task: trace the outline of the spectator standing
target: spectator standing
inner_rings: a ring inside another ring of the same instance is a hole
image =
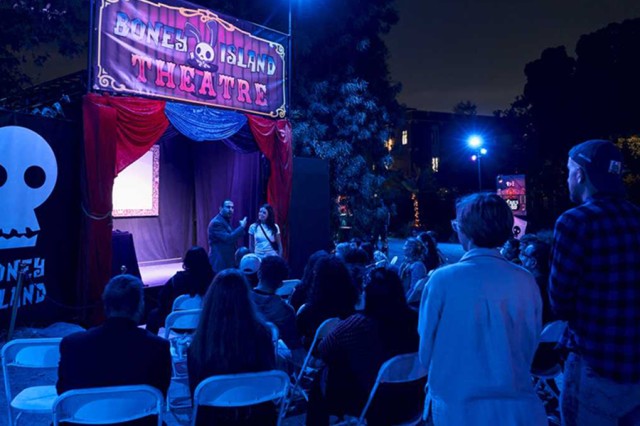
[[[148,331],[137,327],[144,311],[143,285],[139,278],[129,275],[119,275],[112,278],[106,286],[102,296],[106,318],[105,323],[89,330],[69,335],[63,338],[60,345],[60,360],[58,369],[57,392],[61,394],[70,390],[83,388],[145,384],[155,387],[166,396],[171,377],[171,358],[169,341],[156,336]],[[125,424],[129,425],[145,426],[158,425],[156,416],[150,416]]]
[[[497,249],[510,237],[513,224],[512,212],[504,200],[495,194],[486,193],[467,196],[458,201],[456,207],[456,219],[452,221],[452,226],[466,252],[458,263],[439,268],[432,275],[421,302],[419,315],[420,361],[429,368],[426,408],[430,408],[435,425],[498,425],[541,426],[547,424],[545,411],[532,386],[530,369],[540,334],[542,306],[539,290],[532,275],[524,269],[506,260]]]
[[[267,256],[277,255],[282,257],[282,244],[280,230],[278,226],[275,222],[275,216],[274,209],[269,204],[265,204],[259,208],[258,216],[258,220],[249,227],[249,249],[261,259]]]
[[[259,318],[251,300],[249,286],[242,273],[234,269],[226,269],[217,275],[206,294],[199,324],[189,349],[187,358],[189,382],[192,394],[202,380],[215,375],[255,372],[270,370],[275,368],[275,356],[270,328]],[[273,403],[269,402],[246,408],[221,408],[199,407],[196,425],[222,424],[226,425],[253,426],[276,425],[277,413]]]
[[[568,321],[568,330],[562,343],[570,352],[565,364],[565,376],[561,399],[561,411],[564,425],[597,425],[640,424],[640,209],[625,199],[625,192],[622,177],[622,155],[612,142],[601,140],[590,140],[573,147],[569,153],[567,182],[571,200],[580,205],[563,213],[556,222],[554,234],[549,292],[552,306],[559,319]]]

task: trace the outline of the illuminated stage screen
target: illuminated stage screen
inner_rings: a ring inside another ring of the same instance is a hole
[[[159,216],[159,162],[160,150],[158,145],[154,145],[152,149],[135,162],[122,171],[115,179],[113,189],[113,217],[138,217]]]

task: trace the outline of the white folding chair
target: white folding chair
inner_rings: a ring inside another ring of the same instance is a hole
[[[77,389],[65,392],[56,399],[53,408],[53,425],[57,426],[61,422],[70,422],[89,425],[117,423],[135,420],[152,415],[156,415],[158,419],[157,426],[163,426],[164,399],[162,393],[156,388],[146,385],[120,386]]]
[[[191,407],[191,401],[186,370],[186,351],[190,341],[191,336],[198,326],[202,310],[200,309],[192,309],[188,310],[180,310],[170,313],[165,320],[164,338],[169,340],[171,344],[172,368],[173,372],[171,386],[167,394],[167,405],[169,409]]]
[[[202,381],[197,387],[194,394],[194,407],[191,425],[195,425],[199,406],[224,407],[239,407],[255,405],[263,402],[280,400],[277,425],[280,425],[284,414],[283,406],[287,396],[290,380],[287,374],[278,370],[261,372],[213,376]]]
[[[307,402],[308,400],[308,396],[301,386],[301,381],[308,367],[312,357],[312,354],[315,348],[323,338],[327,336],[337,326],[340,321],[340,319],[336,317],[325,320],[317,329],[314,338],[304,360],[298,375],[294,377],[294,382],[291,394],[291,399],[294,399],[296,393],[300,393]]]
[[[428,368],[420,363],[417,353],[411,353],[396,356],[388,360],[381,366],[376,380],[373,386],[368,399],[357,421],[357,425],[366,425],[365,416],[371,404],[380,385],[386,383],[403,383],[415,381],[426,377],[428,373]],[[422,410],[418,409],[414,418],[406,422],[402,423],[403,426],[416,425],[422,421]]]
[[[169,339],[173,330],[181,330],[180,334],[184,334],[184,332],[194,332],[198,325],[202,309],[190,309],[188,310],[181,310],[170,313],[165,320],[164,335],[164,339]]]
[[[22,413],[39,414],[49,414],[57,395],[55,384],[29,387],[22,390],[14,397],[12,397],[11,382],[9,375],[9,367],[14,368],[42,369],[47,368],[55,368],[59,365],[60,354],[59,349],[61,338],[38,338],[36,339],[17,339],[6,343],[2,349],[1,358],[9,420],[9,426],[14,424],[12,410],[18,411],[15,423]]]
[[[269,328],[271,332],[273,345],[274,345],[275,357],[276,360],[278,358],[279,330],[277,326],[274,323],[270,322],[266,322],[266,323]]]
[[[558,391],[562,386],[561,382],[563,377],[562,371],[562,367],[559,356],[557,362],[543,370],[532,367],[531,374],[533,379],[536,392],[549,396],[558,402],[560,396]],[[548,343],[558,343],[562,337],[566,329],[567,325],[567,321],[553,321],[545,326],[540,335],[539,344]]]
[[[281,287],[276,290],[276,295],[277,295],[286,299],[290,297],[293,292],[295,288],[301,281],[300,279],[292,279],[288,280],[284,280]]]
[[[192,297],[188,294],[184,294],[177,297],[174,301],[172,307],[172,312],[181,310],[202,309],[202,298],[199,294]]]

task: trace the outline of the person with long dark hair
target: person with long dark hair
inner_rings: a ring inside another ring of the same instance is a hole
[[[417,314],[407,306],[401,282],[396,272],[383,268],[375,268],[365,278],[365,304],[363,313],[355,313],[339,323],[335,329],[323,339],[316,353],[326,364],[326,372],[319,378],[324,381],[324,387],[318,383],[312,388],[307,424],[311,426],[329,425],[329,414],[342,416],[346,414],[356,416],[362,411],[382,363],[396,355],[414,352],[418,350]],[[415,416],[421,412],[424,382],[411,385],[384,389],[375,400],[385,404],[374,404],[368,412],[367,424],[383,425],[396,424]]]
[[[189,382],[192,394],[200,382],[210,376],[264,371],[274,369],[276,364],[271,332],[268,327],[258,315],[250,296],[249,286],[243,274],[236,269],[227,269],[218,274],[211,285],[205,297],[200,321],[188,351],[188,370]],[[275,425],[277,421],[277,412],[273,403],[269,402],[246,408],[221,408],[199,407],[196,425],[207,425],[213,423],[227,425]]]
[[[180,295],[187,294],[193,297],[199,295],[203,298],[213,278],[213,271],[209,262],[208,255],[204,248],[197,246],[193,246],[187,251],[183,259],[183,270],[176,273],[160,290],[158,300],[158,307],[152,310],[148,316],[146,329],[157,335],[159,330],[164,324],[166,318],[171,312],[174,300]]]
[[[249,235],[249,247],[251,251],[261,258],[271,255],[277,255],[282,256],[282,246],[280,230],[278,226],[275,222],[275,213],[273,208],[270,204],[265,204],[259,208],[258,216],[258,220],[250,226],[248,231]]]
[[[314,272],[314,276],[308,300],[298,311],[296,317],[296,325],[306,347],[308,347],[313,339],[318,326],[325,320],[333,317],[346,318],[354,312],[359,296],[357,289],[353,283],[349,270],[343,261],[336,256],[332,255],[318,260]]]
[[[314,269],[317,262],[320,258],[328,257],[329,253],[325,250],[318,250],[312,254],[307,261],[302,276],[301,281],[295,288],[289,299],[289,303],[294,309],[297,312],[300,307],[307,301],[314,275]]]

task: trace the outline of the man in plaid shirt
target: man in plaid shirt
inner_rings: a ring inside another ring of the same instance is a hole
[[[554,238],[549,293],[552,307],[559,319],[568,321],[568,330],[562,342],[570,352],[565,365],[564,386],[561,397],[561,408],[564,425],[597,425],[640,424],[640,209],[626,200],[621,174],[622,170],[621,153],[610,141],[591,140],[575,146],[569,151],[568,170],[568,184],[571,200],[580,205],[562,214],[556,223]]]

